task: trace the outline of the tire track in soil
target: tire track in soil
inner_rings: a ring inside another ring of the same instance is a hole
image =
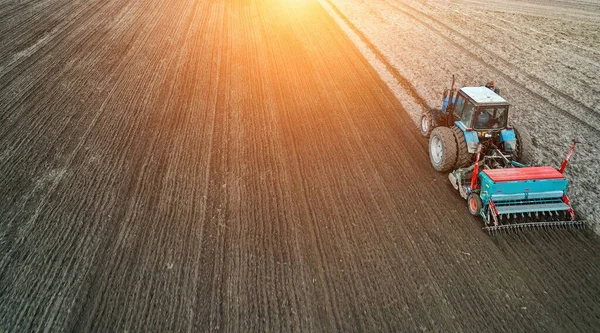
[[[514,85],[543,101],[551,105],[562,114],[571,119],[595,133],[600,134],[600,115],[597,111],[578,100],[549,85],[542,80],[522,70],[515,65],[504,59],[482,46],[474,40],[431,16],[423,13],[413,8],[406,4],[402,4],[406,10],[399,7],[396,3],[392,3],[388,0],[384,0],[389,6],[399,11],[423,25],[436,34],[481,63]],[[521,83],[516,81],[515,79],[470,50],[457,42],[453,39],[423,20],[417,17],[416,15],[422,16],[449,31],[454,35],[459,37],[500,62],[506,67],[511,68],[525,77],[527,81],[533,82],[546,89],[553,95],[558,95],[568,102],[577,106],[581,109],[586,111],[583,115],[575,114],[553,103],[547,98]]]
[[[347,18],[331,0],[325,0],[339,17],[356,33],[362,41],[375,55],[378,60],[385,65],[386,69],[392,74],[397,81],[421,106],[425,111],[430,107],[426,101],[418,92],[408,79],[401,75],[396,68],[392,65],[378,48]]]
[[[516,86],[552,106],[563,115],[575,121],[595,133],[600,134],[600,129],[576,115],[554,104],[547,98],[520,83],[465,47],[459,44],[430,25],[412,14],[387,1],[385,1],[390,7],[394,8],[425,26],[438,35],[449,42],[454,46],[464,51],[472,57],[486,66]],[[389,73],[391,73],[400,85],[425,109],[430,107],[425,100],[412,85],[408,79],[401,75],[398,71],[387,59],[383,54],[339,9],[331,0],[325,0],[339,17],[346,23],[385,66]],[[535,82],[568,101],[575,104],[588,111],[585,116],[595,118],[600,124],[600,115],[595,110],[570,96],[550,86],[539,78],[530,75],[523,72],[529,80]],[[477,46],[482,50],[491,56],[495,56],[494,53],[482,47],[472,39],[460,33],[436,19],[422,13],[407,5],[404,6],[409,8],[415,12],[422,15],[435,22],[464,39]],[[507,66],[519,70],[516,66],[501,58],[497,58]]]
[[[592,59],[600,56],[600,50],[578,44],[570,40],[559,35],[553,35],[540,30],[535,29],[531,26],[522,26],[516,22],[496,16],[496,19],[506,25],[500,25],[479,19],[476,19],[482,23],[486,23],[498,29],[510,32],[512,31],[525,36],[533,34],[536,35],[540,35],[552,40],[558,44],[563,44],[563,46],[572,47],[576,48],[584,52],[574,53],[573,55],[578,57],[589,64],[598,67],[600,64]],[[559,46],[553,46],[554,49],[560,51]],[[596,87],[591,87],[589,88],[593,89]],[[589,55],[584,53],[589,52]]]
[[[149,1],[130,2],[133,19],[113,24],[114,31],[140,28],[118,62],[105,69],[119,74],[105,81],[110,90],[93,96],[83,131],[67,126],[54,135],[51,145],[63,145],[71,157],[50,162],[69,167],[50,193],[41,191],[46,201],[24,239],[11,244],[11,256],[0,278],[0,329],[100,331],[207,331],[211,330],[348,331],[482,330],[592,330],[600,320],[594,311],[599,291],[595,284],[576,284],[576,277],[584,276],[588,282],[598,280],[598,243],[576,232],[513,239],[492,239],[480,230],[480,222],[463,211],[464,203],[431,168],[417,167],[430,164],[412,122],[373,69],[317,2],[266,0],[220,2],[216,0],[192,3],[165,2],[158,8]],[[19,148],[8,159],[40,164],[52,154],[24,155]],[[68,93],[45,99],[48,90],[39,93],[45,105],[71,103]],[[32,211],[15,214],[15,223],[29,219]],[[23,194],[31,189],[11,186],[8,193]],[[71,71],[76,80],[84,80],[87,72]],[[64,124],[42,113],[52,127]],[[93,35],[90,46],[110,37]],[[14,173],[7,161],[0,168]],[[43,147],[42,141],[26,141],[33,145]],[[53,86],[69,80],[65,74]],[[90,59],[93,52],[78,56]]]

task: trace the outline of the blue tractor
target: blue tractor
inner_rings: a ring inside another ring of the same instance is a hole
[[[494,87],[493,82],[481,87],[465,87],[457,89],[453,78],[452,86],[444,92],[442,109],[430,109],[422,114],[420,125],[421,134],[429,138],[429,155],[433,168],[440,172],[449,172],[449,178],[452,185],[467,202],[467,208],[471,214],[482,217],[489,232],[536,226],[581,225],[582,221],[576,221],[567,193],[568,182],[563,173],[578,140],[574,140],[570,150],[559,170],[549,166],[530,166],[531,160],[529,149],[530,138],[524,130],[509,123],[509,105]]]
[[[482,154],[486,156],[493,148],[498,148],[507,155],[522,163],[530,163],[529,149],[528,145],[530,141],[528,136],[523,129],[508,124],[509,106],[508,102],[498,94],[498,89],[494,87],[493,81],[482,87],[465,87],[457,89],[453,78],[452,86],[444,92],[442,108],[438,109],[432,108],[422,114],[420,122],[421,133],[430,140],[429,152],[432,165],[438,172],[447,172],[460,167],[465,167],[471,164],[474,160],[478,145],[482,144]]]

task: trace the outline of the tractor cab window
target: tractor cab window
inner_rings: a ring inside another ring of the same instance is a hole
[[[479,107],[475,113],[475,129],[502,129],[506,127],[507,117],[508,114],[506,106],[497,106],[493,107]]]
[[[472,104],[459,95],[456,102],[454,112],[455,116],[467,127],[472,127],[472,119],[474,108]]]

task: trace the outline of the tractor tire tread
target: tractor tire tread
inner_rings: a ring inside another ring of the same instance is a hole
[[[444,149],[443,155],[443,159],[439,165],[436,165],[432,156],[431,155],[431,147],[429,148],[430,159],[433,166],[436,171],[441,172],[447,172],[452,170],[454,166],[456,159],[457,150],[456,143],[453,132],[450,128],[446,127],[436,127],[432,132],[430,139],[430,146],[431,146],[431,142],[434,136],[439,136],[443,143]]]
[[[473,158],[473,154],[469,153],[468,148],[463,131],[455,125],[451,127],[457,146],[457,156],[456,161],[454,167],[457,168],[463,168],[471,165]]]

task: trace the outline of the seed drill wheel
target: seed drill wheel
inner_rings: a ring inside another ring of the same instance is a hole
[[[457,146],[453,132],[449,127],[437,127],[432,130],[429,141],[429,153],[431,162],[435,170],[439,172],[447,172],[453,169],[456,161],[457,153]]]
[[[482,203],[481,199],[478,194],[474,193],[470,193],[467,198],[467,205],[470,213],[475,216],[479,216],[482,207]]]

